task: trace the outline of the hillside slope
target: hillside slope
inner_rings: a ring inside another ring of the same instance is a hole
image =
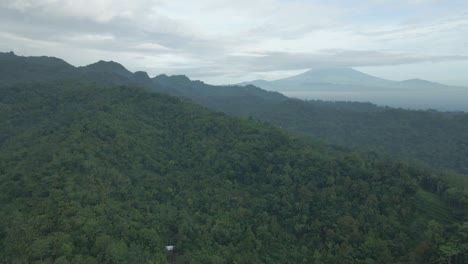
[[[445,191],[438,179],[425,172],[398,162],[383,160],[373,156],[363,157],[290,136],[270,126],[251,120],[239,119],[212,112],[177,98],[126,87],[104,88],[76,83],[19,85],[2,89],[0,100],[0,204],[0,262],[8,263],[167,263],[164,245],[175,244],[177,263],[382,263],[415,262],[426,263],[440,259],[462,264],[465,246],[463,234],[454,222],[440,222],[417,209],[417,194],[423,187],[437,197]],[[464,207],[453,207],[446,212]]]
[[[368,103],[346,102],[330,102],[315,100],[307,101],[282,97],[277,97],[273,100],[266,100],[264,95],[253,96],[251,90],[249,94],[204,92],[211,95],[197,96],[187,92],[179,94],[207,107],[230,114],[242,116],[251,116],[261,120],[269,122],[287,130],[304,134],[334,144],[358,150],[370,150],[387,154],[395,158],[402,158],[412,162],[429,164],[432,168],[453,170],[468,175],[468,113],[458,112],[419,111],[381,107]],[[217,88],[222,92],[223,86],[215,87],[198,82],[187,82],[185,91],[191,91],[195,90],[206,91]],[[171,90],[181,86],[169,76],[164,85]],[[235,91],[236,86],[230,88]]]

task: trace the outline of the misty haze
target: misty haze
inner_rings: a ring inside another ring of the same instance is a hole
[[[468,111],[468,87],[451,86],[419,79],[412,79],[401,81],[392,81],[372,76],[358,71],[351,68],[323,68],[319,69],[310,70],[301,74],[282,79],[272,81],[258,80],[241,83],[241,85],[252,84],[268,90],[280,92],[288,96],[303,99],[317,99],[333,101],[347,101],[372,102],[379,105],[415,109],[435,109],[443,111]]]

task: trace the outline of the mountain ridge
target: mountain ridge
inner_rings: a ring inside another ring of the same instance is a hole
[[[172,76],[162,75],[147,79],[145,73],[137,73],[143,81],[139,81],[135,76],[126,77],[117,74],[88,72],[75,69],[65,71],[61,68],[40,66],[37,70],[34,65],[22,65],[12,73],[11,63],[3,61],[0,55],[0,86],[6,86],[20,82],[57,81],[66,80],[97,83],[102,86],[111,87],[118,85],[131,85],[142,86],[153,91],[177,96],[189,100],[213,110],[239,116],[256,118],[290,131],[307,135],[334,144],[352,149],[377,151],[408,160],[422,162],[438,169],[449,169],[468,174],[468,154],[467,149],[468,139],[463,133],[467,128],[467,113],[458,112],[418,111],[381,107],[371,103],[351,102],[340,102],[317,100],[304,100],[289,98],[281,93],[265,90],[255,86],[217,86],[191,80],[184,76]],[[439,151],[432,151],[425,142],[432,142],[431,148],[435,148]],[[27,69],[32,68],[41,72],[33,74]]]
[[[293,81],[300,82],[325,83],[329,83],[349,85],[359,85],[364,82],[373,84],[379,86],[386,86],[390,81],[363,73],[352,68],[346,68],[331,68],[313,69],[301,74],[281,79],[278,81]]]
[[[99,61],[82,67],[78,67],[78,69],[81,69],[85,71],[107,72],[109,72],[121,75],[127,77],[131,77],[133,74],[121,64],[113,61],[105,61],[101,60]]]
[[[284,87],[291,86],[284,82],[289,81],[315,85],[333,85],[342,88],[342,86],[368,88],[374,86],[374,88],[383,87],[411,88],[438,87],[456,87],[417,78],[399,81],[393,81],[373,76],[359,71],[352,68],[342,67],[332,67],[330,68],[324,68],[312,69],[297,75],[271,81],[260,79],[234,84],[234,86],[243,86],[252,85],[269,90],[278,91],[284,91]],[[54,65],[58,67],[64,67],[68,70],[73,69],[83,72],[109,73],[116,74],[140,83],[148,83],[149,79],[157,82],[166,77],[172,77],[184,83],[194,81],[184,74],[169,76],[165,74],[161,74],[151,77],[144,71],[138,71],[132,72],[118,62],[101,60],[84,66],[77,67],[59,58],[51,56],[20,56],[11,51],[9,52],[0,52],[1,59],[5,60],[5,58],[39,65]],[[64,70],[59,69],[57,75]],[[372,80],[373,85],[369,84],[369,80]],[[308,90],[308,88],[303,88],[300,90]],[[363,81],[366,82],[363,86]],[[193,80],[199,82],[203,81]],[[275,87],[272,89],[268,88]]]

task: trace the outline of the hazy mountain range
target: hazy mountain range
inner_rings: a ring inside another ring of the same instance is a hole
[[[100,61],[84,67],[75,67],[60,59],[51,57],[24,57],[9,53],[0,53],[0,87],[29,82],[89,82],[108,87],[125,85],[145,87],[153,91],[177,96],[189,100],[213,110],[233,115],[256,118],[290,131],[307,135],[334,144],[360,150],[373,150],[413,161],[421,161],[434,167],[454,170],[468,174],[468,139],[465,132],[468,128],[468,115],[464,113],[448,113],[433,111],[417,111],[380,107],[369,103],[324,101],[316,100],[301,100],[290,98],[278,92],[264,90],[253,85],[241,86],[222,86],[210,85],[200,81],[194,81],[183,75],[169,76],[162,74],[151,79],[146,72],[131,72],[119,63],[111,61]],[[386,81],[377,79],[374,83]]]
[[[296,98],[335,101],[371,102],[377,105],[413,109],[434,109],[444,111],[468,111],[468,88],[445,85],[418,79],[414,79],[398,82],[375,77],[350,68],[340,68],[314,69],[299,75],[273,81],[258,80],[231,86],[216,86],[197,81],[199,85],[204,85],[204,89],[182,89],[181,86],[169,89],[164,88],[167,76],[163,74],[150,79],[146,72],[140,71],[133,73],[118,63],[101,61],[82,67],[75,67],[60,59],[49,57],[22,57],[11,52],[7,53],[0,53],[0,74],[2,78],[2,84],[14,83],[19,80],[28,81],[38,81],[62,79],[82,79],[93,80],[110,85],[123,83],[150,86],[157,85],[161,91],[176,95],[185,95],[189,93],[195,97],[212,96],[212,93],[227,93],[253,91],[284,100],[284,96],[279,94],[267,93],[257,87],[270,91],[277,91],[287,96]],[[171,77],[171,84],[176,78],[179,85],[190,81],[186,76],[181,75]],[[246,88],[240,88],[249,84],[253,85]]]
[[[259,80],[241,83],[240,85],[244,85],[251,84],[272,91],[278,91],[289,96],[304,99],[318,99],[327,100],[368,102],[395,107],[399,107],[417,109],[427,109],[431,108],[440,110],[463,111],[468,111],[468,88],[464,87],[451,86],[419,79],[413,79],[401,81],[393,81],[380,78],[369,75],[351,68],[325,68],[321,69],[314,69],[298,75],[273,81]]]

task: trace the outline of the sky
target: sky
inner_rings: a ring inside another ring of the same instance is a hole
[[[394,80],[418,78],[454,85],[468,86],[468,0],[228,0],[199,0],[195,1],[165,0],[0,0],[0,51],[11,51],[24,56],[38,56],[42,55],[59,57],[76,66],[82,66],[101,60],[117,61],[133,71],[142,70],[153,76],[160,74],[184,74],[192,78],[215,84],[235,83],[257,79],[271,80],[286,77],[317,67],[352,67],[376,76]]]

